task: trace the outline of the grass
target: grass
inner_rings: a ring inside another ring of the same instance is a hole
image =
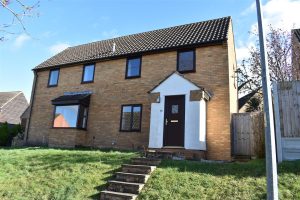
[[[105,150],[67,150],[36,148],[26,148],[22,149],[0,149],[0,200],[54,200],[99,199],[99,192],[106,187],[106,181],[112,178],[113,173],[124,163],[128,163],[131,157],[139,156],[136,152],[125,152]],[[165,160],[152,175],[139,197],[140,200],[172,199],[170,200],[187,199],[266,199],[266,184],[264,160],[257,160],[246,163],[229,163],[225,164],[211,163],[204,163],[189,161],[179,161]],[[300,199],[300,161],[286,162],[279,166],[279,179],[280,199]]]
[[[105,188],[106,181],[111,178],[115,171],[124,163],[128,163],[131,157],[137,156],[137,153],[131,152],[84,150],[67,150],[51,149],[29,148],[23,149],[0,149],[0,199],[3,200],[54,200],[99,199],[99,191]]]
[[[165,160],[157,169],[151,177],[139,197],[139,199],[170,199],[174,200],[181,199],[257,199],[266,199],[266,182],[264,160],[257,160],[246,163],[229,163],[225,164],[211,163],[203,163],[188,161],[179,161]],[[300,161],[295,161],[293,162],[286,162],[280,165],[278,169],[279,173],[279,191],[280,199],[300,199]]]

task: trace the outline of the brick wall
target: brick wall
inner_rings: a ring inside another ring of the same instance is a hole
[[[32,144],[40,144],[45,143],[51,146],[55,146],[59,145],[67,147],[71,147],[75,145],[82,145],[98,147],[139,148],[139,147],[148,146],[150,119],[150,102],[147,92],[156,85],[169,74],[176,70],[176,65],[177,51],[143,55],[142,60],[141,78],[133,79],[125,79],[126,59],[121,59],[99,62],[96,63],[94,83],[85,84],[81,84],[82,73],[83,65],[61,68],[58,87],[47,88],[49,71],[41,71],[37,73],[38,77],[31,118],[31,124],[29,128],[29,133],[28,142]],[[230,95],[233,95],[232,101],[236,101],[234,91],[228,86],[233,84],[229,68],[230,60],[232,55],[228,53],[233,41],[229,41],[227,45],[219,45],[197,48],[196,51],[196,73],[185,74],[187,78],[204,87],[209,91],[213,93],[213,99],[208,103],[207,122],[207,133],[208,155],[208,159],[215,159],[226,160],[230,159],[230,112],[235,111],[229,106],[236,106],[235,103],[230,104]],[[93,91],[90,104],[88,126],[87,131],[68,129],[52,129],[53,111],[51,100],[59,96],[68,91],[81,91],[84,90],[89,90]],[[119,132],[121,104],[143,104],[141,132]]]

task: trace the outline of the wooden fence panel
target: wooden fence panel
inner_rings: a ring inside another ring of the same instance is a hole
[[[300,159],[300,81],[292,81],[290,82],[282,82],[274,84],[273,88],[274,106],[275,117],[276,133],[277,156],[279,163],[283,160],[287,160]]]
[[[284,137],[300,137],[300,122],[299,124],[300,118],[300,81],[294,81],[292,82],[284,82],[278,83],[276,89],[277,89],[278,101],[278,105],[273,105],[279,107],[280,127],[281,136]]]
[[[257,156],[261,157],[263,155],[264,143],[264,117],[262,112],[253,112],[251,113],[237,113],[232,115],[232,126],[233,148],[233,155],[240,156]]]

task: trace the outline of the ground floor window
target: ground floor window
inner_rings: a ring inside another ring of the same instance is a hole
[[[90,94],[87,94],[83,93],[85,94],[64,95],[52,100],[52,104],[55,106],[54,109],[53,127],[56,128],[69,128],[86,129],[87,127],[88,115],[88,111],[90,99]]]
[[[120,131],[140,131],[141,129],[141,125],[142,109],[142,105],[140,104],[136,104],[138,105],[122,105],[121,112],[121,118],[120,127]]]
[[[80,105],[65,105],[61,106],[55,106],[55,113],[53,125],[54,128],[73,128],[86,129],[87,122],[88,108]]]

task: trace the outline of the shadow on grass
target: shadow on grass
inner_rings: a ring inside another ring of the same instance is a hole
[[[235,163],[237,162],[229,163],[206,163],[195,161],[184,161],[168,160],[164,160],[158,168],[167,168],[175,170],[180,172],[184,172],[203,173],[215,176],[225,176],[229,175],[234,176],[237,178],[256,177],[262,177],[266,176],[265,160],[255,160],[243,163]],[[300,159],[299,161],[287,162],[282,163],[278,167],[278,174],[288,173],[292,173],[300,176]]]
[[[101,154],[93,154],[82,152],[69,152],[71,153],[64,152],[63,154],[61,153],[54,153],[35,155],[29,155],[28,154],[27,159],[33,166],[37,166],[39,167],[34,169],[37,170],[58,170],[65,166],[75,164],[80,164],[99,163],[107,165],[115,166],[130,162],[131,155],[117,154],[113,152],[101,152]]]
[[[114,176],[115,178],[115,173],[118,171],[120,171],[120,167],[119,169],[112,170],[108,172],[105,173],[107,173],[114,174],[110,176],[103,179],[106,183],[101,185],[99,185],[93,188],[97,190],[97,193],[94,194],[88,197],[89,199],[94,200],[99,200],[100,198],[100,193],[101,191],[106,189],[108,186],[108,182],[109,180],[113,180]]]
[[[109,148],[99,148],[85,147],[67,148],[52,148],[44,146],[40,146],[22,147],[12,147],[0,146],[0,150],[37,150],[54,150],[71,151],[79,151],[100,152],[116,152],[133,153],[137,153],[140,151],[134,150],[123,149]]]

